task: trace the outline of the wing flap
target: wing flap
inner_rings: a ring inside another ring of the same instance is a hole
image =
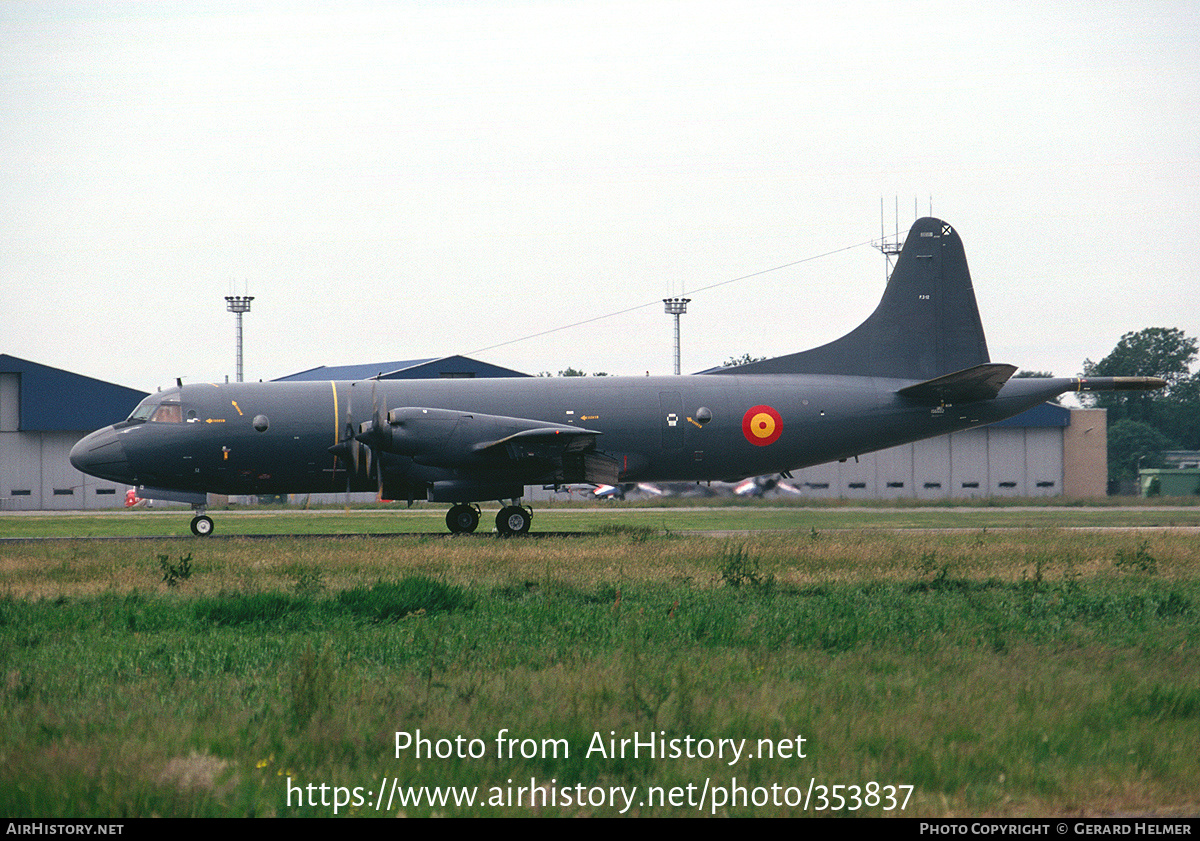
[[[542,475],[541,481],[566,484],[583,482],[615,483],[619,472],[617,459],[595,451],[596,438],[602,433],[597,431],[561,425],[549,425],[520,431],[497,440],[478,443],[471,450],[477,454],[502,452],[513,462],[542,462],[551,468]]]

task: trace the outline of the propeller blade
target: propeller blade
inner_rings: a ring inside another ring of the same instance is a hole
[[[347,399],[345,422],[340,440],[328,450],[334,455],[334,476],[336,472],[338,459],[346,464],[346,489],[347,499],[352,490],[354,478],[364,469],[369,473],[370,450],[366,448],[366,459],[362,457],[363,446],[355,433],[353,402],[356,383],[351,383],[349,395]]]
[[[386,396],[382,401],[377,391],[377,379],[372,384],[372,415],[370,420],[363,422],[356,427],[348,426],[347,433],[352,448],[361,447],[364,453],[362,471],[367,476],[374,475],[378,494],[382,495],[383,481],[383,455],[390,438],[390,425],[386,403]],[[356,474],[359,465],[356,457]]]
[[[387,417],[386,397],[381,404],[373,383],[372,390],[372,400],[373,408],[371,420],[360,424],[355,438],[369,447],[382,450],[388,441],[389,423]]]

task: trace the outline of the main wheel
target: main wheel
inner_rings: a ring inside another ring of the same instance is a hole
[[[502,535],[509,535],[524,534],[529,531],[531,523],[531,512],[527,509],[517,506],[508,506],[501,509],[496,518],[497,531]]]
[[[201,537],[206,537],[211,535],[214,530],[214,524],[212,519],[208,516],[202,515],[193,518],[190,525],[191,530],[194,535]]]
[[[480,517],[479,510],[474,506],[463,504],[456,504],[448,512],[446,518],[447,527],[453,533],[471,533],[475,531],[478,525]]]

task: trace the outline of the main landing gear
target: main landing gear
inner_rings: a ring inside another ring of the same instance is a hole
[[[525,534],[529,531],[532,518],[532,510],[512,503],[502,508],[496,517],[496,531],[503,536]],[[479,506],[461,503],[453,506],[446,515],[446,523],[449,530],[456,534],[471,534],[477,529],[481,514]]]
[[[204,513],[206,509],[204,505],[192,505],[195,515],[190,524],[191,531],[195,536],[202,537],[208,537],[214,532],[214,521]]]
[[[496,527],[499,534],[503,536],[508,536],[528,533],[531,524],[532,510],[516,505],[510,505],[502,508],[496,517]]]
[[[477,528],[480,518],[480,510],[478,506],[466,504],[455,504],[446,515],[446,523],[449,530],[456,534],[466,534],[473,533]]]

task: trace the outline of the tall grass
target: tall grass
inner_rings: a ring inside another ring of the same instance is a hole
[[[1034,531],[891,535],[808,531],[730,539],[659,536],[620,531],[596,537],[530,541],[363,540],[191,543],[190,576],[167,585],[157,556],[179,557],[174,545],[76,544],[65,551],[29,546],[0,549],[0,811],[7,815],[50,816],[333,814],[333,808],[288,802],[286,780],[376,788],[384,776],[414,785],[508,786],[507,780],[607,786],[681,786],[738,781],[758,786],[884,782],[916,787],[907,815],[977,814],[1195,813],[1195,750],[1200,740],[1200,680],[1195,665],[1200,639],[1200,550],[1188,535]],[[595,735],[629,737],[636,731],[674,737],[806,740],[806,758],[741,760],[585,756]],[[480,738],[489,748],[482,758],[396,756],[395,733],[419,730],[430,739]],[[565,740],[569,751],[501,758],[494,744],[500,730],[519,740]],[[534,814],[525,806],[421,807],[405,814]],[[733,805],[723,815],[804,814],[800,808]],[[541,814],[617,814],[611,807],[559,807]],[[637,814],[696,814],[687,808],[642,805]],[[377,814],[372,808],[346,808],[338,814]]]

